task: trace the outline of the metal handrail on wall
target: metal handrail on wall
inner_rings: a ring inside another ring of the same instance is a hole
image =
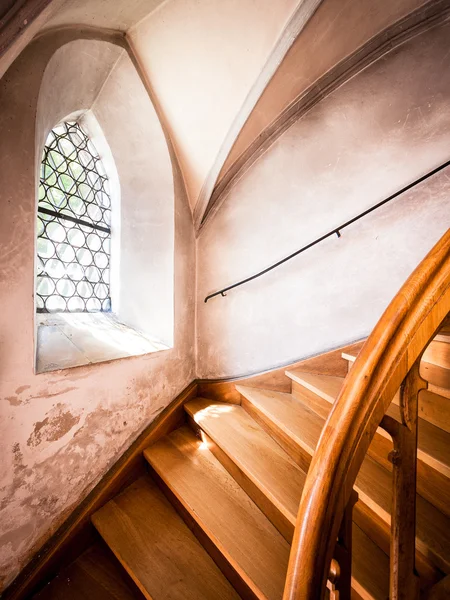
[[[368,209],[316,239],[293,253],[259,272],[236,283],[226,287],[218,291],[207,296],[204,301],[205,303],[212,298],[216,296],[226,296],[226,292],[260,277],[278,267],[326,239],[335,235],[339,238],[342,230],[386,204],[439,172],[450,165],[450,159],[444,163],[401,189]]]

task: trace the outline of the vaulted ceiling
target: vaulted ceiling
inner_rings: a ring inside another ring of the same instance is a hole
[[[219,193],[244,170],[250,154],[258,152],[263,141],[270,138],[274,125],[282,114],[288,119],[293,105],[314,85],[323,85],[321,78],[355,54],[393,23],[398,22],[425,4],[424,0],[381,0],[375,3],[371,0],[231,0],[52,0],[22,0],[7,3],[0,17],[0,75],[34,35],[65,28],[121,32],[128,43],[145,77],[163,125],[171,141],[180,166],[197,229],[218,204]],[[11,37],[11,29],[16,27],[15,37]]]

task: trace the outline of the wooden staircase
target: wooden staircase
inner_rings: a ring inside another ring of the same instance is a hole
[[[300,368],[285,371],[292,385],[289,393],[236,384],[241,404],[230,403],[199,397],[184,404],[186,423],[143,451],[150,471],[93,515],[92,521],[115,559],[107,558],[103,572],[111,569],[111,581],[118,580],[119,592],[113,587],[98,599],[142,597],[154,600],[213,600],[241,598],[280,600],[283,595],[290,549],[299,504],[308,469],[328,414],[341,389],[343,378],[304,371]],[[430,382],[429,390],[421,392],[418,449],[416,565],[424,598],[430,588],[450,573],[450,330],[445,326],[430,344],[422,359],[420,374]],[[379,427],[355,483],[358,500],[353,511],[352,598],[385,600],[389,593],[389,556],[391,505],[391,438]],[[67,592],[68,583],[57,578],[37,597],[51,599],[88,597]],[[387,414],[399,420],[398,399],[396,395]],[[344,353],[350,369],[356,355]],[[84,554],[75,564],[86,559]]]

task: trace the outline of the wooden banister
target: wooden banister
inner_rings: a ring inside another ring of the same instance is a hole
[[[292,546],[283,600],[319,600],[323,597],[338,536],[346,509],[351,497],[353,486],[369,445],[395,394],[415,365],[417,370],[412,381],[408,378],[406,395],[419,388],[418,360],[450,310],[450,231],[449,229],[407,280],[388,307],[365,344],[345,381],[340,394],[325,424],[309,469],[300,504]],[[415,444],[414,422],[414,398],[403,401],[401,422],[413,432],[405,444],[409,444],[407,452],[411,455],[411,438]],[[403,566],[399,568],[398,561],[411,559],[398,552],[391,553],[391,577],[403,572]],[[397,484],[407,485],[401,473],[397,473]],[[391,582],[391,597],[396,598],[396,584]],[[398,526],[393,513],[392,532]],[[405,535],[405,531],[397,532],[397,539]]]

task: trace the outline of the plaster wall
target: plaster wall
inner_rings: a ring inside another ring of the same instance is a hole
[[[248,147],[280,114],[286,108],[310,86],[333,67],[376,35],[420,6],[425,4],[425,0],[383,0],[376,2],[369,0],[324,0],[285,56],[279,68],[262,94],[251,115],[242,129],[223,167],[219,180],[232,164]]]
[[[290,16],[297,6],[297,0],[235,0],[224,2],[217,0],[172,0],[162,5],[145,19],[129,30],[128,35],[138,56],[144,67],[170,128],[187,187],[190,202],[193,209],[206,176],[236,115],[274,47]]]
[[[204,227],[198,239],[197,266],[198,376],[215,378],[245,374],[286,364],[366,336],[408,275],[450,225],[450,173],[449,169],[343,231],[342,237],[329,239],[267,275],[204,304],[206,295],[258,272],[371,206],[449,159],[450,127],[450,72],[446,69],[450,26],[448,22],[408,41],[374,63],[314,107],[281,136],[232,189],[217,213]]]
[[[101,126],[111,148],[119,176],[121,191],[120,260],[118,309],[113,307],[121,322],[136,328],[171,347],[174,337],[174,280],[173,276],[174,236],[173,176],[169,153],[162,129],[147,93],[128,55],[123,53],[104,85],[93,106],[93,112]]]
[[[34,353],[34,274],[36,189],[35,170],[40,158],[36,151],[36,139],[59,118],[81,107],[88,107],[98,96],[117,51],[107,45],[101,48],[94,43],[82,45],[74,63],[68,55],[62,65],[71,74],[64,89],[45,90],[45,109],[38,114],[38,97],[47,64],[67,34],[63,32],[34,42],[16,61],[0,82],[0,307],[0,538],[0,590],[5,587],[140,432],[194,377],[194,291],[195,247],[191,215],[180,174],[175,162],[173,180],[175,201],[174,240],[175,339],[172,349],[144,356],[38,375],[33,373]],[[63,46],[60,54],[55,55],[56,62],[75,47]],[[112,115],[105,114],[105,130],[112,130]],[[116,73],[116,77],[133,77],[125,67]],[[116,141],[111,133],[111,147],[114,154]],[[102,119],[100,95],[97,118]],[[118,154],[116,161],[120,170],[121,158]],[[116,127],[121,128],[124,124],[117,120]]]

